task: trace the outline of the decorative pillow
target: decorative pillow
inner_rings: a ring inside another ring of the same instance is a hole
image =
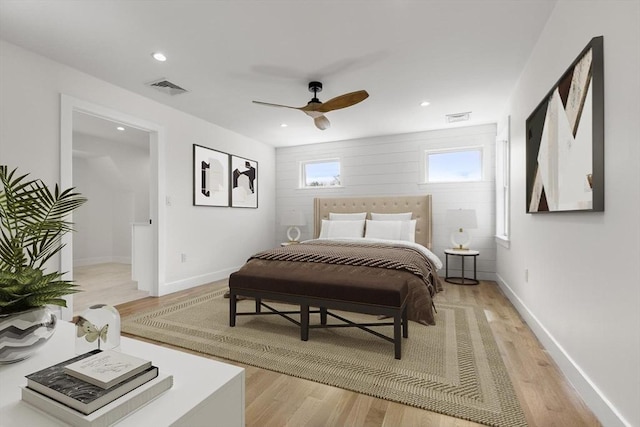
[[[329,220],[336,221],[342,221],[346,220],[350,221],[361,220],[365,220],[366,218],[367,212],[355,213],[337,213],[329,212]]]
[[[407,220],[411,220],[412,216],[412,212],[405,213],[371,213],[371,220],[382,221],[398,220],[400,221]]]
[[[319,238],[359,238],[363,237],[364,231],[365,220],[340,220],[336,221],[326,220],[322,220],[321,230]]]
[[[365,238],[372,238],[390,240],[400,240],[412,242],[415,242],[415,234],[416,220],[406,221],[379,220],[375,221],[371,220],[367,220]]]

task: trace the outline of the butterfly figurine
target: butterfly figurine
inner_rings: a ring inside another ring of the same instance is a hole
[[[98,349],[100,349],[100,340],[106,343],[109,324],[105,324],[102,328],[99,328],[95,325],[82,316],[78,316],[78,319],[76,323],[76,327],[77,337],[81,337],[84,336],[87,341],[91,343],[98,340]]]

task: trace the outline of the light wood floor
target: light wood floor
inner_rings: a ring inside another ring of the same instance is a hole
[[[87,308],[92,305],[99,303],[111,305],[116,305],[146,297],[148,296],[148,292],[137,290],[137,282],[131,281],[131,265],[119,263],[105,263],[87,266],[74,267],[74,281],[82,291],[73,295],[73,308],[74,314],[80,314]]]
[[[246,368],[246,423],[247,427],[290,426],[370,426],[409,427],[413,426],[456,427],[481,426],[474,423],[333,387],[233,362],[225,361]],[[507,299],[503,295],[494,282],[482,282],[477,286],[459,286],[445,283],[445,290],[437,295],[435,302],[458,302],[483,306],[530,427],[588,427],[601,425],[583,402]],[[167,304],[186,296],[197,296],[222,285],[218,282],[158,298],[147,298],[117,306],[122,316]]]

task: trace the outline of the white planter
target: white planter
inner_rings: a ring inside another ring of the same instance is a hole
[[[16,313],[0,315],[0,364],[14,363],[25,359],[29,357],[38,349],[46,343],[55,331],[57,319],[52,310],[47,307],[39,307]]]

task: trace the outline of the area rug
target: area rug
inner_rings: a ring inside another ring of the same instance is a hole
[[[166,343],[214,356],[330,385],[471,421],[497,427],[526,426],[526,421],[487,321],[482,310],[474,306],[439,303],[435,327],[409,322],[409,339],[403,339],[401,360],[394,359],[393,344],[355,328],[311,329],[308,342],[300,341],[299,327],[278,316],[239,316],[235,327],[229,327],[229,300],[222,298],[226,288],[197,297],[193,297],[162,307],[124,318],[122,322],[122,332]],[[238,312],[251,311],[255,305],[251,299],[238,302]],[[348,313],[349,319],[372,321],[370,316]],[[392,327],[377,327],[378,331],[390,335]],[[311,316],[311,323],[320,321],[317,314]]]

